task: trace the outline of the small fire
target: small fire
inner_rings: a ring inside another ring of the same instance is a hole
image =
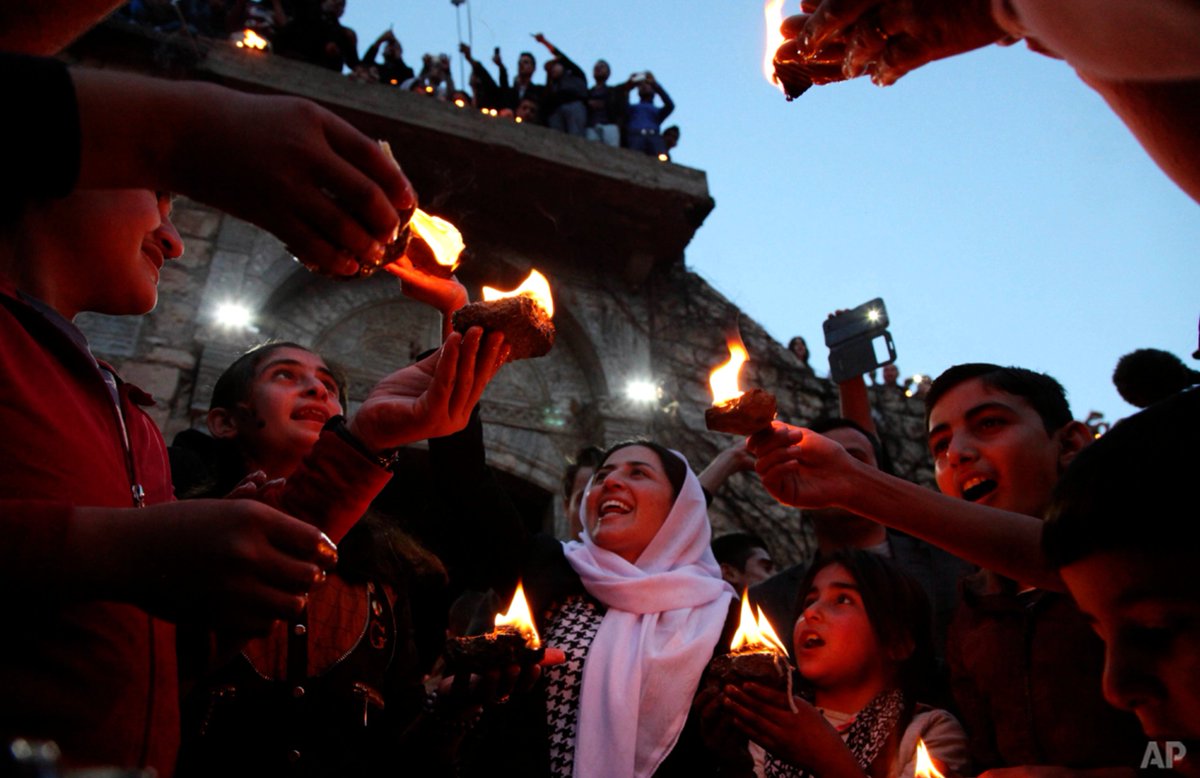
[[[930,757],[927,749],[922,739],[918,738],[916,750],[915,769],[914,774],[915,778],[944,778],[943,774],[938,770]]]
[[[461,233],[454,225],[445,220],[427,213],[418,208],[414,212],[410,222],[410,228],[413,235],[423,240],[430,248],[438,264],[453,270],[458,266],[459,258],[465,246]]]
[[[731,651],[737,653],[756,651],[774,653],[786,657],[787,651],[763,613],[761,607],[757,608],[757,619],[752,615],[746,591],[744,589],[741,604],[741,612],[738,628],[731,643]]]
[[[531,616],[530,610],[524,594],[522,584],[519,582],[508,610],[505,614],[497,614],[495,618],[495,628],[507,627],[514,629],[522,634],[526,640],[526,646],[531,649],[536,649],[540,647],[540,640]]]
[[[247,28],[243,30],[243,39],[236,41],[236,46],[240,48],[248,48],[258,50],[265,50],[268,45],[268,41],[260,36],[252,29]]]
[[[784,38],[780,30],[783,20],[782,8],[785,0],[766,0],[764,7],[765,33],[765,48],[762,66],[763,74],[768,82],[776,86],[782,91],[783,87],[775,77],[774,57],[778,49],[784,42]]]
[[[739,336],[735,336],[726,342],[730,353],[730,359],[712,371],[709,381],[713,397],[713,406],[719,405],[735,399],[743,394],[743,390],[739,386],[739,376],[742,365],[748,358],[748,354]]]
[[[548,317],[553,317],[554,307],[550,287],[546,278],[539,272],[532,269],[529,275],[522,284],[512,291],[505,292],[485,285],[482,290],[483,299],[487,301],[520,295],[528,296],[543,309]]]

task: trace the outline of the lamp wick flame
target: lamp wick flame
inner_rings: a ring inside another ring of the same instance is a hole
[[[743,392],[739,385],[739,380],[741,367],[748,360],[748,354],[740,339],[740,335],[727,341],[730,356],[729,360],[712,371],[709,382],[713,397],[713,405],[719,405],[741,396]]]
[[[765,49],[763,58],[762,69],[764,77],[767,81],[783,91],[783,87],[775,76],[774,58],[777,51],[784,41],[784,37],[780,31],[783,19],[782,8],[785,0],[767,0],[764,6],[765,38]]]
[[[523,589],[523,585],[519,582],[507,612],[503,614],[497,614],[494,623],[496,628],[507,627],[513,628],[525,636],[527,648],[535,649],[540,647],[540,639],[536,630]]]
[[[786,656],[787,651],[760,607],[757,608],[757,618],[752,614],[747,593],[745,589],[742,596],[739,624],[731,643],[731,650],[735,652],[746,651],[766,651]]]
[[[529,275],[522,284],[512,291],[506,292],[487,286],[482,287],[482,297],[486,301],[521,295],[528,296],[543,309],[548,317],[553,317],[554,307],[553,299],[548,281],[545,276],[536,270],[531,270]]]
[[[941,772],[937,769],[922,739],[918,738],[917,742],[914,774],[915,778],[945,778]]]

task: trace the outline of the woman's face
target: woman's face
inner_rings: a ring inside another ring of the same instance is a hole
[[[596,545],[619,555],[631,563],[636,562],[664,523],[674,502],[673,489],[658,455],[652,449],[635,445],[618,449],[597,469],[585,497],[585,527]]]

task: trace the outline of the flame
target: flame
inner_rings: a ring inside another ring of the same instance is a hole
[[[249,48],[257,50],[265,50],[268,45],[268,41],[261,37],[252,29],[247,28],[243,30],[243,39],[236,42],[236,46],[242,48]]]
[[[497,614],[495,618],[495,628],[510,627],[515,629],[525,636],[527,648],[536,649],[540,647],[540,640],[533,622],[527,601],[524,594],[522,584],[519,582],[507,612],[503,614]]]
[[[552,317],[554,312],[554,307],[550,287],[546,278],[539,272],[533,269],[522,284],[512,291],[505,292],[485,285],[482,290],[483,299],[487,301],[520,295],[531,297],[545,312],[547,316]]]
[[[748,355],[738,335],[726,341],[730,354],[730,359],[712,371],[709,381],[713,397],[713,406],[718,405],[740,397],[743,393],[739,386],[739,378],[740,370]]]
[[[452,269],[457,267],[459,258],[464,248],[464,242],[460,232],[454,225],[445,220],[427,213],[418,208],[414,212],[410,224],[413,235],[424,240],[432,252],[438,264]]]
[[[746,591],[744,589],[741,604],[741,614],[738,628],[731,643],[731,652],[763,651],[786,655],[787,651],[763,613],[761,607],[757,608],[757,620],[752,615]]]
[[[915,778],[944,778],[943,774],[939,771],[930,757],[927,749],[922,739],[918,738],[916,750],[915,766],[915,770],[914,774]]]
[[[783,87],[775,77],[775,71],[774,58],[777,50],[784,43],[784,38],[780,30],[783,20],[783,8],[784,0],[766,0],[764,7],[765,33],[765,48],[762,65],[762,71],[765,79],[783,91]]]

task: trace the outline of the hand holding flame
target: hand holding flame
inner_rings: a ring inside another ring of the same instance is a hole
[[[489,332],[485,337],[479,328],[473,328],[465,336],[453,332],[438,351],[421,361],[397,371],[376,384],[347,428],[372,451],[382,451],[433,437],[440,437],[461,430],[466,424],[483,391],[506,358],[503,334]]]

